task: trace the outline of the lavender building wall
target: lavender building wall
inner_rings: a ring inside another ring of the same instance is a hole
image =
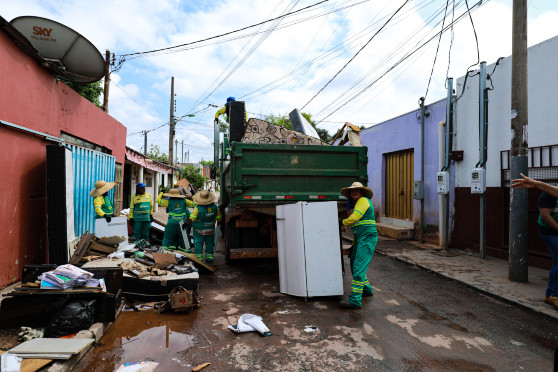
[[[375,209],[379,211],[380,216],[385,216],[385,154],[410,149],[414,149],[414,180],[420,180],[421,170],[421,130],[420,109],[413,111],[373,126],[362,131],[361,136],[363,144],[368,147],[368,164],[369,186],[374,192],[373,202]],[[426,112],[430,114],[425,117],[425,181],[424,186],[425,208],[425,216],[426,224],[438,225],[438,203],[439,197],[436,191],[436,174],[439,170],[438,163],[438,127],[440,122],[445,120],[446,112],[446,100],[444,99],[426,106]],[[420,200],[414,200],[413,210],[414,222],[420,222]]]

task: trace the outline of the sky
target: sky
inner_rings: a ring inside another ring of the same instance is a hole
[[[141,131],[147,130],[148,149],[155,144],[168,155],[172,76],[174,81],[177,150],[178,161],[212,160],[213,122],[215,113],[230,95],[245,102],[250,117],[264,118],[269,115],[286,115],[295,108],[310,114],[319,127],[334,133],[346,122],[369,126],[417,109],[420,97],[426,96],[426,104],[446,98],[446,76],[457,79],[465,74],[468,68],[475,69],[479,60],[492,64],[498,57],[511,55],[512,35],[512,0],[463,0],[202,0],[95,0],[0,0],[0,15],[8,20],[25,15],[44,17],[62,23],[80,33],[94,44],[103,55],[108,48],[122,64],[112,70],[109,94],[109,114],[128,128],[127,145],[141,151],[145,139]],[[528,0],[528,46],[535,45],[558,34],[558,0]],[[152,53],[141,53],[184,44],[189,45]],[[198,41],[226,33],[230,34],[205,41]],[[446,30],[439,39],[443,21]],[[470,14],[474,28],[467,12],[467,5],[472,9]],[[277,17],[281,18],[259,25],[255,25]],[[279,17],[292,11],[296,14]],[[233,32],[252,25],[257,26]],[[451,28],[452,19],[457,20]]]

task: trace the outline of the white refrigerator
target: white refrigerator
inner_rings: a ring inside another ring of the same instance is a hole
[[[295,204],[280,205],[276,207],[278,250],[280,281],[280,292],[296,296],[307,297],[343,295],[343,282],[337,207],[337,202],[332,201],[324,202],[299,202]]]

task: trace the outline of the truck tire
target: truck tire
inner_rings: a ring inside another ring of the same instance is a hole
[[[230,251],[231,249],[235,249],[239,247],[240,236],[238,228],[236,228],[235,224],[235,220],[231,220],[226,224],[225,233],[225,257],[227,265],[231,264]]]

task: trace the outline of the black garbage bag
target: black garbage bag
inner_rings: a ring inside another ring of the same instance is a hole
[[[81,330],[87,329],[93,324],[95,317],[95,300],[70,301],[61,309],[54,314],[50,320],[44,336],[50,338],[55,338],[78,332]]]

